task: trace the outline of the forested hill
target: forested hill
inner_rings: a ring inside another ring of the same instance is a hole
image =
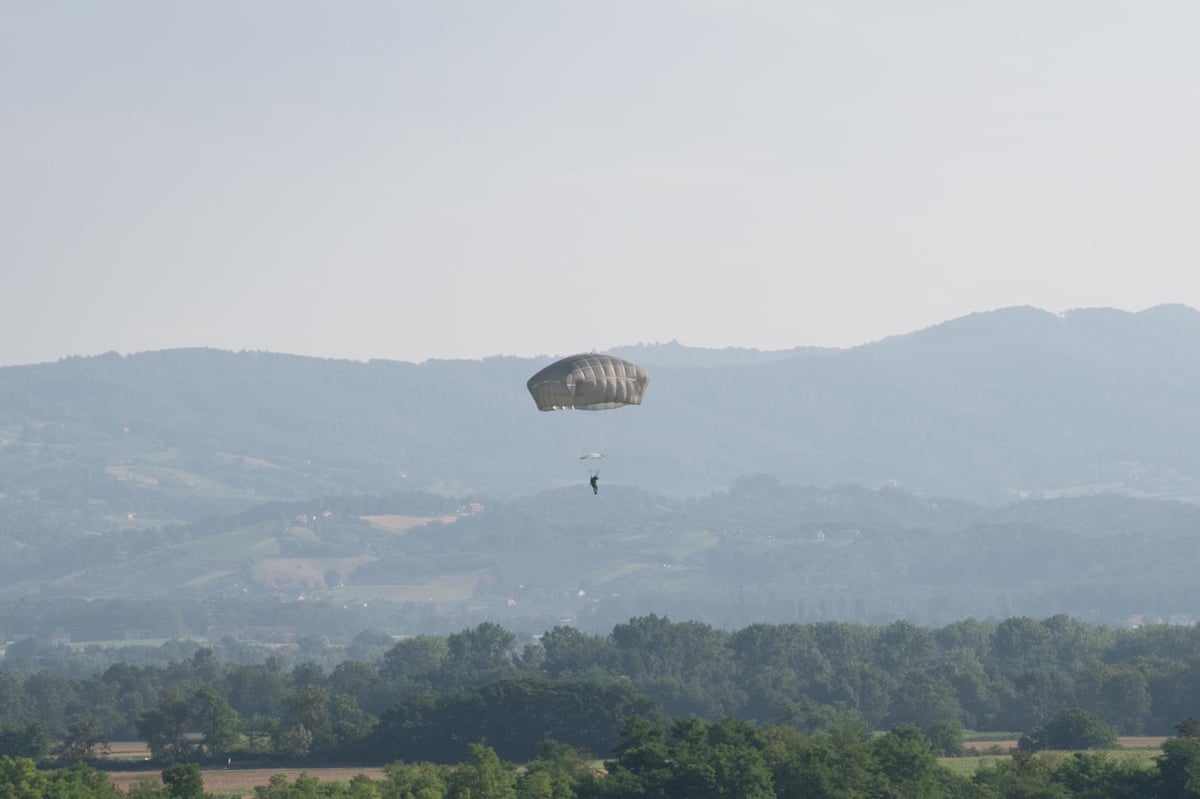
[[[1064,614],[1091,621],[1123,625],[1137,618],[1195,623],[1200,607],[1185,586],[1193,583],[1200,504],[1112,495],[1023,501],[999,508],[917,496],[897,489],[812,488],[761,477],[739,479],[731,490],[682,501],[624,486],[607,487],[596,497],[583,485],[495,503],[404,493],[375,497],[338,497],[265,505],[242,513],[185,524],[143,518],[103,517],[91,506],[77,510],[42,501],[59,514],[56,526],[33,527],[17,512],[0,527],[0,632],[64,631],[78,641],[194,635],[218,640],[231,630],[287,626],[305,634],[335,636],[354,627],[346,616],[360,614],[384,629],[446,633],[488,618],[529,634],[563,623],[598,631],[637,615],[656,613],[730,628],[755,622],[888,621],[901,617],[922,624],[945,624],[957,619]],[[77,599],[129,600],[119,609]]]
[[[893,483],[919,493],[997,503],[1020,497],[1110,490],[1181,499],[1200,496],[1200,313],[1183,306],[1162,306],[1139,313],[1091,309],[1057,315],[1025,307],[977,314],[914,333],[847,350],[800,349],[774,353],[739,350],[694,350],[675,344],[617,349],[648,367],[652,377],[644,406],[601,413],[538,413],[524,387],[525,378],[550,360],[497,357],[479,361],[351,362],[273,354],[195,349],[65,359],[55,363],[0,368],[0,491],[145,507],[169,504],[171,513],[188,518],[274,499],[402,489],[514,496],[582,480],[577,454],[596,449],[606,452],[603,484],[633,484],[669,495],[702,495],[755,472],[812,485]]]

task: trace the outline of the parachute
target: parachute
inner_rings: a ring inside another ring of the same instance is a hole
[[[605,410],[640,404],[649,381],[649,375],[643,368],[614,356],[593,353],[574,355],[560,360],[540,370],[527,381],[527,387],[540,411],[572,409],[577,410]]]

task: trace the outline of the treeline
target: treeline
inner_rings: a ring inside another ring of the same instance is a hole
[[[509,760],[528,760],[547,735],[601,756],[611,749],[621,726],[629,717],[739,719],[816,732],[850,717],[878,730],[909,723],[922,729],[1033,732],[1069,709],[1078,709],[1122,734],[1169,734],[1185,716],[1200,717],[1200,628],[1155,625],[1127,631],[1091,626],[1065,617],[1009,619],[995,624],[969,620],[932,630],[898,622],[883,627],[853,624],[755,625],[734,631],[653,616],[634,618],[602,636],[558,626],[534,641],[522,642],[497,624],[485,623],[446,637],[418,636],[385,645],[358,641],[367,659],[288,666],[278,657],[251,664],[224,661],[208,648],[166,666],[117,664],[87,678],[70,678],[43,671],[24,676],[0,672],[0,741],[34,741],[0,753],[38,756],[37,741],[59,741],[86,753],[105,740],[147,739],[156,756],[170,760],[236,755],[314,760],[383,762],[412,757],[449,762],[465,756],[467,743],[487,741]]]
[[[305,773],[291,780],[279,773],[254,791],[256,799],[672,799],[1050,799],[1185,799],[1200,797],[1193,775],[1200,769],[1200,742],[1192,728],[1165,742],[1162,754],[1152,763],[1118,759],[1095,753],[1022,753],[963,775],[940,764],[921,731],[904,724],[883,735],[874,735],[861,723],[839,723],[826,732],[803,733],[785,726],[763,726],[727,719],[712,723],[694,719],[677,721],[666,728],[636,717],[625,724],[610,759],[598,770],[582,751],[550,740],[520,769],[485,744],[471,743],[461,761],[452,765],[423,762],[392,762],[378,780],[361,774],[346,782],[322,782]],[[0,795],[32,799],[120,799],[204,799],[203,775],[195,764],[176,764],[163,770],[160,778],[147,775],[122,794],[100,772],[85,766],[39,772],[31,759],[0,758]]]

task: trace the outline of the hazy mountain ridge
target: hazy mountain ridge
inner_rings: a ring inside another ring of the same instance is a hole
[[[1200,495],[1200,312],[1180,306],[1161,306],[1138,314],[1094,308],[1058,315],[1026,307],[983,313],[847,350],[740,351],[694,350],[675,343],[634,348],[653,371],[644,406],[597,414],[537,413],[524,388],[524,380],[549,359],[498,357],[478,361],[352,362],[263,353],[195,349],[66,359],[56,363],[0,369],[0,485],[10,492],[64,488],[177,505],[259,501],[355,492],[384,493],[399,488],[515,495],[579,480],[573,461],[580,451],[606,450],[605,479],[678,495],[699,494],[727,486],[740,475],[763,472],[810,485],[897,483],[920,493],[996,502],[1014,497],[1110,490],[1176,498]]]
[[[808,347],[797,347],[781,350],[760,350],[752,348],[731,347],[725,348],[705,348],[684,346],[675,340],[667,343],[643,344],[619,347],[609,350],[610,354],[650,367],[659,366],[693,366],[714,367],[744,365],[759,365],[796,357],[818,357],[835,354],[843,351],[836,348]]]

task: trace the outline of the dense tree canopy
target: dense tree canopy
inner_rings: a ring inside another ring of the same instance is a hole
[[[1028,750],[1110,746],[1116,734],[1172,733],[1182,716],[1200,717],[1200,632],[1191,627],[1121,630],[1085,625],[1065,617],[958,623],[936,630],[902,622],[879,627],[844,623],[754,625],[734,631],[653,616],[631,618],[605,637],[557,626],[536,641],[523,640],[492,622],[445,637],[423,635],[375,646],[376,660],[335,660],[323,645],[297,649],[290,662],[274,654],[249,664],[224,658],[225,646],[159,665],[115,664],[92,676],[69,678],[47,668],[24,675],[0,671],[0,756],[87,760],[111,740],[141,738],[162,763],[241,757],[340,760],[456,762],[466,757],[470,743],[485,743],[508,761],[534,759],[547,737],[602,758],[612,752],[623,724],[633,717],[719,720],[732,718],[817,734],[851,722],[873,729],[918,730],[936,753],[959,753],[964,729],[1023,733]]]

